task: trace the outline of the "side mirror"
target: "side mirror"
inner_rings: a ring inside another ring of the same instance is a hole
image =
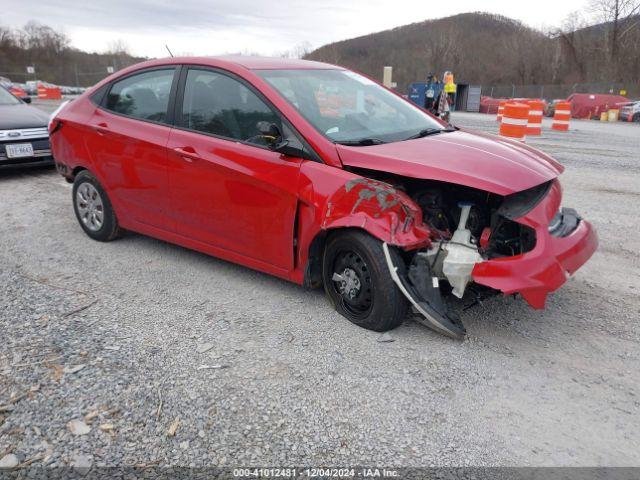
[[[256,126],[260,134],[268,143],[268,147],[272,150],[286,156],[302,158],[307,158],[306,153],[302,149],[295,147],[289,145],[289,140],[283,139],[282,133],[276,124],[263,121],[259,121]]]
[[[21,99],[25,102],[25,103],[30,104],[32,100],[31,101],[31,97],[28,96]]]
[[[286,156],[291,157],[297,158],[310,159],[308,155],[304,150],[297,147],[291,146],[290,147],[289,142],[290,141],[286,140],[274,146],[273,150]]]

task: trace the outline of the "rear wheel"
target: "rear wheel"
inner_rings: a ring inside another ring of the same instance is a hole
[[[350,230],[333,234],[327,241],[323,258],[323,277],[325,292],[338,312],[356,325],[375,331],[387,331],[400,325],[407,315],[408,303],[391,278],[386,262],[381,242],[364,232]]]
[[[640,122],[640,113],[636,113],[632,118],[632,121],[635,122]]]
[[[106,193],[98,181],[90,172],[83,170],[75,177],[73,187],[73,200],[74,210],[79,223],[82,228],[88,236],[95,240],[102,241],[110,241],[116,238],[121,232],[116,216],[109,199]]]

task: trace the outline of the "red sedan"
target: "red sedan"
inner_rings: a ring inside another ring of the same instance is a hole
[[[447,335],[461,338],[466,332],[460,319],[444,302],[443,295],[518,293],[534,308],[543,308],[547,295],[561,286],[594,252],[598,243],[594,229],[572,209],[560,207],[562,194],[558,177],[564,168],[549,156],[523,144],[449,126],[366,77],[339,67],[310,61],[240,57],[174,58],[141,63],[112,75],[60,111],[50,125],[52,145],[59,172],[73,183],[73,205],[80,225],[93,240],[112,241],[124,229],[149,235],[312,287],[323,286],[331,302],[342,316],[363,327],[382,332],[400,325],[410,306],[422,315],[426,324]]]

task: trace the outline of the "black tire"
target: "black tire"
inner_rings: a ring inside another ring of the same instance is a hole
[[[117,238],[121,233],[117,218],[107,194],[96,178],[88,170],[84,170],[77,174],[74,180],[72,192],[72,200],[76,217],[80,225],[87,235],[94,240],[106,242]],[[86,203],[82,204],[82,198],[87,198],[88,196],[84,194],[87,190],[97,195],[93,197],[93,202],[99,196],[99,201],[92,205],[93,210],[98,216],[101,211],[101,222],[92,222],[89,218],[91,213],[87,214],[87,210],[80,211]],[[79,196],[79,190],[85,197]]]
[[[632,121],[635,122],[640,122],[640,113],[636,113],[632,118]]]
[[[392,279],[387,266],[381,242],[363,231],[347,230],[330,235],[325,246],[323,258],[323,281],[326,294],[336,310],[354,324],[370,330],[381,332],[390,330],[400,325],[406,317],[409,304]],[[344,278],[352,277],[353,273],[347,271],[348,267],[357,274],[360,287],[353,298],[349,293],[353,295],[354,289],[347,291],[342,281],[334,281],[334,272]],[[394,249],[390,249],[393,255],[397,256]],[[394,257],[394,262],[402,261]]]

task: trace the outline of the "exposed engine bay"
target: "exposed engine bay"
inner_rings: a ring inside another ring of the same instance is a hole
[[[457,315],[449,311],[443,297],[451,293],[461,299],[472,280],[472,271],[475,265],[485,260],[514,256],[531,251],[536,245],[535,230],[514,220],[533,208],[548,193],[549,183],[506,197],[463,186],[441,182],[420,180],[367,171],[366,176],[387,183],[410,196],[421,209],[424,222],[432,232],[431,248],[399,252],[403,262],[394,262],[388,245],[384,245],[385,256],[394,281],[416,310],[425,318],[427,326],[453,337],[465,336],[465,329]]]

